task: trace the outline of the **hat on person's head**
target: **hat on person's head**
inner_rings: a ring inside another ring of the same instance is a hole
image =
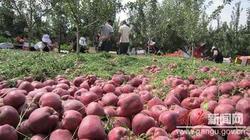
[[[214,47],[213,45],[212,50],[216,49],[215,45]]]
[[[50,44],[51,44],[51,40],[49,35],[48,34],[44,34],[42,38],[42,42],[44,42]]]

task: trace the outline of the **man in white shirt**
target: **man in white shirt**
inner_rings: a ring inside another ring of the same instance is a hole
[[[130,29],[127,24],[126,21],[123,21],[119,29],[119,47],[118,54],[126,54],[126,55],[128,54],[128,50],[130,39],[129,40],[130,33]]]
[[[87,49],[87,39],[84,37],[80,37],[79,42],[80,48],[80,52],[85,52]]]
[[[87,46],[86,39],[85,37],[80,37],[79,42],[80,45],[86,47]]]

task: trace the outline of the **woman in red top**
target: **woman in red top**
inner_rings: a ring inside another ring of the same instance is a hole
[[[199,45],[196,49],[195,47],[193,54],[195,58],[202,58],[203,57],[203,53],[205,48],[205,43],[203,43],[199,44]]]

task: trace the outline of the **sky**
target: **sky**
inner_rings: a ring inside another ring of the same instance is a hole
[[[245,25],[247,21],[247,8],[250,8],[250,2],[247,0],[232,0],[234,1],[230,4],[232,5],[226,5],[222,11],[221,15],[220,13],[221,21],[224,22],[230,22],[231,20],[231,16],[233,7],[234,7],[237,2],[241,2],[241,8],[243,9],[241,13],[240,21],[240,25]],[[209,16],[219,5],[222,5],[223,1],[224,0],[212,0],[213,2],[213,3],[206,11]],[[126,11],[118,14],[118,19],[120,19],[120,21],[124,20],[128,18],[127,11]],[[122,4],[126,4],[128,2],[133,2],[137,0],[121,0]],[[215,25],[216,25],[216,21],[214,21],[210,24]],[[162,2],[164,0],[158,0],[158,2]]]

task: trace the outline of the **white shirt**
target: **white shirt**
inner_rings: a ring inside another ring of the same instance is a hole
[[[218,50],[214,50],[213,53],[214,56],[217,56],[219,54]]]
[[[46,46],[42,41],[39,42],[34,45],[34,47],[37,51],[38,50],[42,51]],[[52,45],[51,44],[47,44],[48,47]]]
[[[153,46],[156,44],[154,41],[150,40],[148,41],[148,45]]]
[[[43,42],[39,41],[41,42],[36,43],[34,46],[35,49],[38,50],[43,50],[45,48],[45,44],[44,46]]]
[[[120,25],[119,32],[121,35],[120,39],[120,43],[129,43],[130,28],[125,24],[121,26]]]
[[[86,39],[85,37],[80,37],[79,42],[80,45],[83,46],[87,46]]]

